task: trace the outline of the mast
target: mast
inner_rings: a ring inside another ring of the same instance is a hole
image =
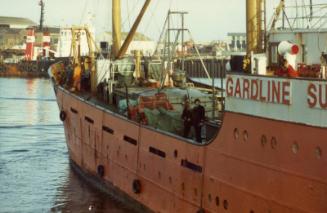
[[[40,0],[39,4],[41,8],[40,21],[39,26],[39,30],[42,31],[43,30],[44,16],[44,4],[43,0]]]
[[[131,29],[123,44],[115,58],[118,59],[122,57],[126,52],[129,46],[132,41],[134,36],[141,21],[145,13],[147,8],[149,5],[151,1],[152,0],[146,0],[146,1],[143,6]]]
[[[113,41],[112,50],[113,58],[116,58],[120,49],[121,45],[121,1],[119,0],[112,0],[112,37]]]
[[[247,40],[247,55],[250,55],[251,52],[255,53],[259,53],[264,52],[263,47],[263,35],[263,26],[261,26],[265,23],[261,20],[263,20],[263,16],[262,9],[264,0],[246,0],[246,18]]]

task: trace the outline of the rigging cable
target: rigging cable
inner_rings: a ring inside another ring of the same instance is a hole
[[[153,10],[149,19],[149,21],[146,26],[144,30],[144,34],[145,33],[147,32],[152,21],[155,21],[156,23],[156,19],[154,19],[154,16],[155,12],[157,9],[159,5],[159,1],[157,1],[155,5]],[[157,27],[157,31],[158,29],[160,35],[161,31],[161,30],[158,24],[157,23],[155,24]]]
[[[132,11],[127,11],[128,15],[129,18],[125,18],[124,22],[123,20],[121,27],[122,25],[122,28],[125,28],[126,23],[130,21],[128,19],[130,18],[130,14],[133,14],[137,8],[137,4],[141,1],[139,0],[137,0],[135,4],[133,6],[131,10]]]

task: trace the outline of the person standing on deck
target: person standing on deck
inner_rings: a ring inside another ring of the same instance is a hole
[[[193,126],[195,130],[196,141],[199,143],[203,142],[202,141],[201,134],[201,130],[205,120],[205,111],[204,107],[200,104],[200,100],[196,98],[195,103],[196,106],[195,106],[192,111],[192,120]]]
[[[183,119],[184,123],[184,128],[183,137],[188,138],[189,133],[192,125],[192,114],[189,103],[188,101],[185,101],[183,112],[181,118]]]
[[[81,74],[82,70],[81,69],[81,65],[78,63],[76,63],[74,67],[73,82],[73,86],[72,91],[80,91]]]

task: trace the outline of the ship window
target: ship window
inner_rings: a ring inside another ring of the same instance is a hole
[[[166,153],[160,150],[153,147],[149,147],[149,152],[159,156],[163,158],[167,157],[166,156]]]
[[[72,113],[77,114],[78,112],[76,109],[72,108],[70,108],[71,112],[74,112]]]
[[[183,160],[181,160],[181,166],[187,168],[196,172],[202,173],[202,167],[189,161],[185,159]]]
[[[178,151],[176,150],[174,150],[174,157],[177,158],[178,156]]]
[[[137,140],[134,139],[128,136],[124,135],[124,141],[125,141],[131,144],[136,145],[137,145]]]
[[[102,126],[102,130],[110,134],[114,134],[114,130],[106,126]]]
[[[216,206],[219,206],[220,204],[220,200],[218,196],[216,196],[215,200]]]
[[[93,124],[94,122],[94,120],[86,116],[85,115],[85,120],[90,123]]]

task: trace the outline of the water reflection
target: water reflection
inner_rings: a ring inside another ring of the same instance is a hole
[[[0,212],[94,212],[129,212],[106,195],[101,193],[89,186],[78,178],[71,170],[69,165],[67,149],[65,142],[63,126],[58,117],[59,112],[52,87],[48,80],[42,79],[32,79],[28,80],[22,79],[4,78],[0,78]]]
[[[120,213],[131,212],[130,210],[124,209],[122,205],[117,202],[113,202],[112,198],[89,185],[71,170],[69,170],[69,173],[65,182],[62,186],[58,188],[58,194],[56,197],[54,205],[51,209],[51,212],[101,212]]]

